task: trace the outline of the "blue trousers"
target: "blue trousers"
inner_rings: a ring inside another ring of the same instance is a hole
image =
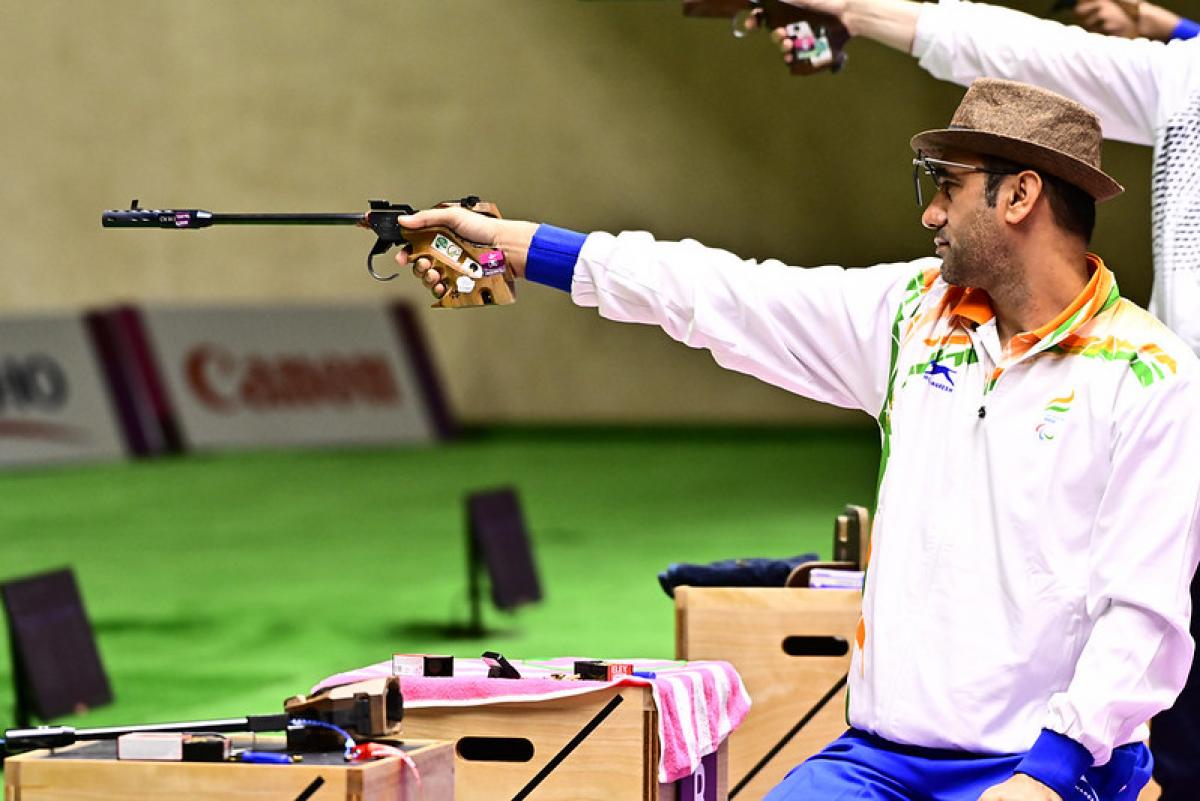
[[[976,801],[985,790],[1010,778],[1023,755],[979,755],[963,752],[899,745],[855,729],[851,729],[827,747],[792,770],[783,781],[769,792],[763,801]],[[1133,801],[1150,778],[1151,762],[1149,749],[1141,743],[1118,747],[1109,763],[1089,770],[1066,801]]]

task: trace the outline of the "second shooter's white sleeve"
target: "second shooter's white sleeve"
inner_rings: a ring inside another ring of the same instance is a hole
[[[1164,43],[1100,35],[1006,8],[961,0],[943,0],[922,5],[912,52],[933,76],[966,86],[981,76],[1028,82],[1072,98],[1099,114],[1104,137],[1151,146],[1157,132],[1200,82],[1200,39]]]

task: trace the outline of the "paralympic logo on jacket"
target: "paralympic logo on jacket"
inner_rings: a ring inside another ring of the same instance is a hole
[[[1052,399],[1043,410],[1042,420],[1035,429],[1039,439],[1043,441],[1053,440],[1057,434],[1057,428],[1071,408],[1071,403],[1076,399],[1073,389],[1069,395]]]

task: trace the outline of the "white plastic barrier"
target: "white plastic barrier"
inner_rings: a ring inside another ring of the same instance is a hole
[[[91,339],[81,314],[0,317],[0,466],[14,466],[117,459],[125,454],[117,421]]]
[[[446,415],[417,329],[404,307],[356,305],[340,306],[148,307],[140,311],[140,324],[155,376],[143,376],[152,395],[163,395],[184,447],[202,449],[414,443],[432,442],[447,429]]]

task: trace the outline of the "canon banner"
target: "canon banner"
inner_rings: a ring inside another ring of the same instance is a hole
[[[0,465],[7,466],[122,458],[124,450],[113,411],[86,328],[80,315],[55,315],[0,318]]]
[[[381,306],[150,308],[142,310],[142,325],[186,447],[205,449],[275,446],[342,445],[429,442],[437,436],[437,414],[429,408],[429,394],[418,369],[424,360],[413,352],[421,347],[415,336],[402,336],[389,309]]]

